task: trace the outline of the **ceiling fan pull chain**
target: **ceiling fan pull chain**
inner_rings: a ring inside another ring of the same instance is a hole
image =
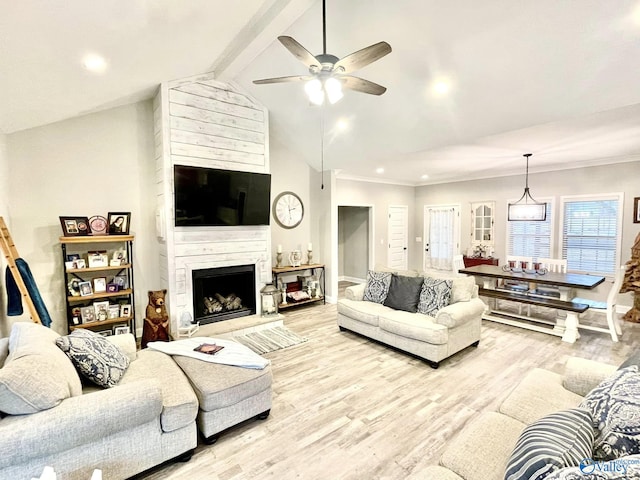
[[[321,116],[320,120],[321,126],[321,183],[321,190],[325,189],[324,188],[324,118],[325,114],[326,104],[321,105],[321,113],[320,111]]]

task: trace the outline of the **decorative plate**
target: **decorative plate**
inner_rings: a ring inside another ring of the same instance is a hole
[[[107,232],[107,220],[105,217],[98,215],[89,218],[89,223],[93,235],[105,235]]]

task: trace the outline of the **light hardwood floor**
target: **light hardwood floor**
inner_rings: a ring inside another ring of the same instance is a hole
[[[264,355],[272,361],[274,378],[272,415],[266,420],[248,422],[227,432],[212,446],[200,444],[189,463],[170,463],[135,477],[141,479],[233,480],[238,479],[402,479],[412,474],[418,479],[421,468],[437,462],[447,442],[481,411],[495,410],[506,395],[531,368],[540,366],[560,373],[567,358],[573,355],[618,364],[639,346],[640,324],[624,324],[621,342],[614,344],[607,335],[593,332],[581,332],[582,337],[573,345],[561,342],[560,338],[485,321],[479,347],[467,349],[442,363],[436,371],[421,361],[351,333],[340,332],[336,324],[336,305],[319,305],[285,312],[285,326],[309,339],[307,343]]]

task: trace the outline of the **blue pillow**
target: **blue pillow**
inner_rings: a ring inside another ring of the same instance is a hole
[[[124,375],[130,363],[129,357],[117,346],[99,334],[86,329],[76,329],[67,336],[63,336],[56,339],[56,345],[69,357],[80,373],[93,382],[102,387],[114,387]]]
[[[593,459],[598,460],[611,460],[627,455],[640,454],[640,374],[636,365],[615,371],[613,375],[606,379],[587,394],[580,406],[592,412],[593,424],[596,434],[593,450]]]
[[[550,414],[529,425],[521,434],[509,460],[505,474],[505,480],[542,480],[552,473],[565,467],[578,466],[583,459],[590,458],[594,435],[590,411],[576,408]]]

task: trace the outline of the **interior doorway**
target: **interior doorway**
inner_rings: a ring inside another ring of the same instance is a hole
[[[373,268],[374,259],[373,244],[373,206],[338,206],[338,280],[358,283],[362,283],[366,281],[367,270]]]

